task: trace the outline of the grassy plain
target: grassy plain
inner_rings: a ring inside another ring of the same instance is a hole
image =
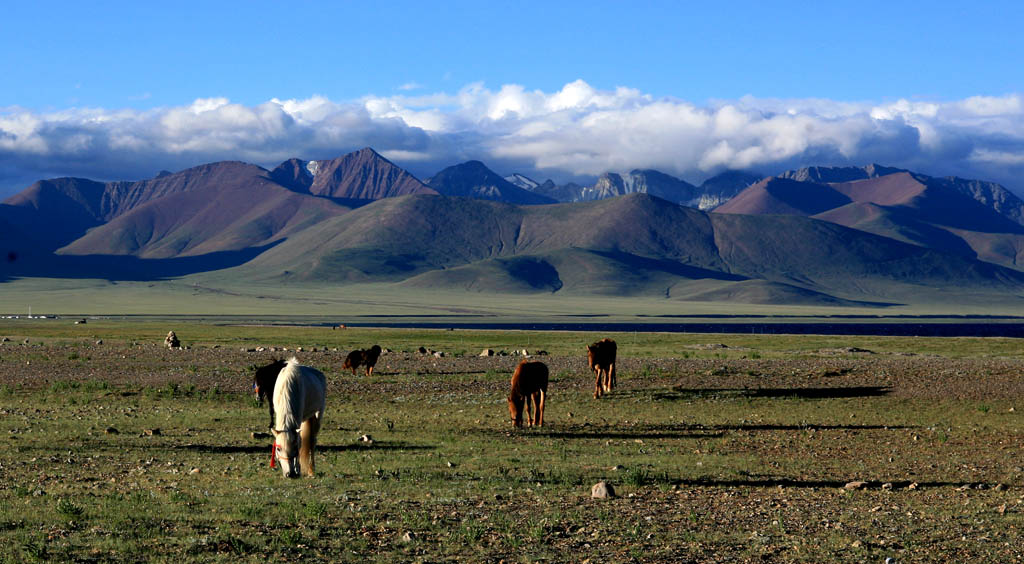
[[[620,390],[594,401],[581,345],[603,336],[584,332],[444,331],[228,325],[181,320],[91,320],[84,326],[63,320],[0,320],[0,425],[6,455],[0,459],[0,558],[5,561],[160,562],[370,561],[641,562],[878,562],[1021,561],[1024,557],[1021,349],[1016,339],[949,339],[743,335],[613,334],[620,347]],[[268,468],[270,443],[249,434],[266,430],[267,409],[254,406],[249,387],[251,368],[275,355],[294,354],[329,375],[328,409],[314,479],[288,480]],[[515,356],[477,357],[482,348],[544,350],[553,375],[545,428],[511,430],[504,399]],[[339,372],[346,351],[373,343],[390,348],[371,378]],[[589,487],[602,479],[614,484],[617,498],[591,500]],[[189,349],[169,352],[159,345],[172,328]],[[420,346],[446,352],[442,359],[412,352]],[[843,488],[851,481],[866,481],[861,489]]]
[[[172,316],[186,315],[214,317],[234,315],[252,318],[254,311],[263,316],[321,316],[337,322],[353,322],[354,318],[369,316],[419,320],[438,319],[525,322],[601,321],[606,322],[659,322],[659,316],[674,316],[660,321],[672,322],[683,316],[798,316],[802,318],[857,315],[872,316],[929,315],[1024,315],[1024,300],[1002,295],[950,293],[931,303],[913,303],[882,308],[806,306],[685,301],[664,298],[540,292],[523,294],[475,292],[401,286],[381,283],[336,285],[289,283],[262,284],[217,272],[151,282],[78,279],[27,278],[5,281],[0,296],[0,314],[28,314],[30,307],[35,314],[122,315]]]

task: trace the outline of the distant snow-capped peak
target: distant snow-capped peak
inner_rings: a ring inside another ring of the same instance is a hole
[[[503,178],[510,183],[520,188],[532,191],[541,185],[537,182],[519,173],[514,173]]]

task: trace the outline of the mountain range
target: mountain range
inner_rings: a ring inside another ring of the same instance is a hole
[[[218,270],[221,279],[330,285],[371,282],[488,292],[557,292],[588,295],[661,296],[672,300],[874,306],[934,299],[956,292],[1016,298],[1024,289],[1024,202],[998,184],[955,178],[938,178],[887,167],[809,167],[766,178],[733,170],[694,185],[653,169],[603,174],[593,186],[535,181],[519,173],[502,177],[477,160],[448,167],[423,182],[368,147],[332,160],[289,159],[271,170],[240,162],[212,163],[135,182],[100,182],[77,178],[41,180],[0,204],[0,250],[6,251],[0,281],[16,276],[83,277],[147,280]]]

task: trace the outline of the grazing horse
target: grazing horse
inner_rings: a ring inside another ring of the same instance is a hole
[[[356,370],[360,365],[365,366],[366,377],[370,376],[382,351],[380,345],[374,345],[370,348],[365,350],[354,350],[347,356],[343,364],[343,369],[350,369],[355,377]]]
[[[314,450],[317,436],[323,419],[325,406],[326,379],[323,373],[311,367],[301,365],[293,356],[279,374],[274,388],[273,399],[275,410],[275,423],[272,431],[274,438],[274,457],[280,463],[283,475],[291,478],[298,477],[301,473],[311,477],[314,472]]]
[[[548,367],[542,362],[522,360],[516,368],[511,380],[511,388],[508,400],[510,416],[515,427],[522,427],[524,406],[527,412],[527,423],[531,425],[542,426],[549,374]],[[531,400],[534,406],[531,411]]]
[[[278,360],[274,359],[270,364],[256,369],[253,380],[253,389],[257,397],[258,403],[261,407],[265,398],[268,402],[270,417],[270,422],[269,426],[272,428],[274,424],[274,405],[272,395],[278,375],[287,363],[283,360]]]
[[[596,374],[594,398],[600,398],[602,394],[612,391],[616,385],[615,364],[617,347],[615,341],[605,338],[588,346],[588,365]],[[605,374],[602,380],[602,373]]]

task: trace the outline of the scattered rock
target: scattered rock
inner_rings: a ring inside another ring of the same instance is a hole
[[[170,349],[181,349],[181,344],[174,331],[170,331],[165,339],[165,346]]]
[[[893,484],[891,483],[884,483],[881,487],[881,489],[886,490],[892,490],[893,488]]]
[[[28,338],[26,338],[23,340],[23,344],[27,344],[26,345],[30,342]]]
[[[144,435],[149,436],[156,436],[161,435],[161,429],[159,428],[153,428],[151,429],[145,429],[143,432]]]
[[[432,355],[436,358],[441,358],[445,357],[445,353],[442,351],[435,351]]]
[[[455,464],[453,462],[449,461],[447,462],[446,463],[447,467],[451,468],[455,467]]]
[[[518,351],[517,351],[520,355],[525,357],[530,356],[529,352],[527,349],[523,349]]]
[[[603,499],[616,497],[613,486],[604,481],[602,481],[592,486],[591,497],[595,499]]]
[[[119,430],[114,427],[109,427],[105,429],[105,433],[108,434],[114,435],[119,434]]]
[[[200,473],[200,469],[198,468],[192,468],[189,472],[190,475],[194,475]]]
[[[417,349],[418,354],[424,355],[427,354],[427,350],[425,347],[421,346]]]
[[[402,535],[401,540],[404,543],[409,543],[413,542],[416,538],[416,534],[411,531],[407,531]]]
[[[367,443],[372,443],[373,441],[372,437],[368,434],[364,434],[358,439],[362,442]]]
[[[997,491],[1004,491],[1008,489],[1006,485],[1002,483],[999,483],[993,488]]]
[[[616,465],[612,467],[609,469],[612,471],[620,471],[624,469],[624,467],[620,465]]]
[[[852,481],[844,484],[844,489],[849,490],[855,490],[864,489],[868,486],[868,482],[864,481]]]
[[[0,339],[0,342],[10,342],[10,339],[7,337],[2,337],[4,338]]]
[[[495,352],[493,349],[487,348],[488,349],[483,349],[479,355],[481,357],[489,357],[494,356]]]
[[[100,339],[95,342],[96,345],[101,345],[103,344],[103,340],[101,339]]]

